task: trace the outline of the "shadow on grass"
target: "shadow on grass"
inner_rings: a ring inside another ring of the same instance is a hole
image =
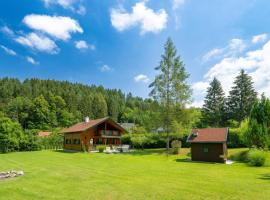
[[[180,159],[175,159],[176,162],[186,162],[193,163],[208,164],[224,164],[222,163],[211,162],[199,161],[193,161],[189,158],[184,158]]]
[[[66,150],[62,150],[64,149],[60,150],[53,150],[54,152],[65,153],[79,153],[80,151]]]
[[[270,181],[270,173],[266,173],[268,174],[263,174],[258,178],[262,180],[266,180]]]
[[[121,155],[131,155],[136,156],[151,155],[162,155],[162,154],[166,155],[166,150],[162,149],[145,149],[143,150],[136,150],[126,153],[121,153]]]

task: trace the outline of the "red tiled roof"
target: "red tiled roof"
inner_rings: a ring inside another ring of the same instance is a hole
[[[41,137],[47,137],[53,132],[44,131],[42,131],[38,133],[38,136]]]
[[[62,130],[61,133],[68,133],[81,132],[87,130],[100,124],[108,120],[117,127],[123,131],[125,131],[125,129],[115,122],[108,117],[104,117],[106,118],[102,118],[93,120],[89,120],[89,122],[81,122],[74,125],[68,128]]]
[[[187,142],[194,143],[208,143],[206,142],[213,143],[220,143],[227,142],[228,128],[207,128],[203,129],[193,129],[191,133],[187,139]]]

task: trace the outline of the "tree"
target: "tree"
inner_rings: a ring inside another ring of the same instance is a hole
[[[225,95],[222,88],[221,84],[218,79],[214,78],[207,90],[207,94],[205,98],[204,103],[202,110],[202,118],[203,124],[207,126],[220,127],[220,126],[224,125],[224,109],[225,103],[224,105],[225,99]]]
[[[184,107],[186,103],[190,101],[191,91],[190,87],[186,82],[186,80],[189,76],[185,70],[184,63],[180,60],[180,56],[177,56],[177,51],[170,37],[165,44],[165,52],[162,56],[159,66],[155,68],[159,73],[155,78],[155,80],[148,86],[152,89],[149,95],[151,96],[160,103],[162,109],[161,110],[163,121],[164,127],[166,131],[167,139],[167,153],[169,153],[169,148],[170,136],[173,112],[177,109]]]
[[[248,127],[248,131],[246,131],[246,135],[245,136],[248,146],[254,146],[258,148],[266,148],[269,143],[270,139],[270,100],[268,99],[263,95],[262,94],[261,100],[255,102],[253,106],[251,111],[250,116]]]
[[[3,113],[0,113],[0,152],[4,153],[13,151],[18,150],[20,150],[20,145],[23,139],[24,140],[25,139],[23,133],[22,129],[19,123],[17,122],[12,121],[10,118],[4,116]]]
[[[255,90],[254,89],[252,80],[250,76],[243,70],[241,70],[239,75],[235,78],[234,85],[229,93],[229,95],[226,107],[227,111],[226,110],[229,119],[233,119],[237,121],[239,123],[248,116],[252,108],[252,106],[255,102],[257,98],[257,94]]]
[[[93,98],[92,111],[92,112],[94,116],[94,118],[101,118],[107,116],[108,112],[107,111],[107,105],[106,101],[104,97],[101,93],[96,93]]]

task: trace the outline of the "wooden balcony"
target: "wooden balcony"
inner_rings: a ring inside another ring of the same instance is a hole
[[[121,135],[119,131],[109,130],[100,130],[100,133],[101,137],[106,138],[121,138]]]

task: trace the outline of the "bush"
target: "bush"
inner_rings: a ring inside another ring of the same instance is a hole
[[[175,140],[171,142],[172,152],[171,150],[172,154],[179,154],[180,153],[181,145],[181,141],[177,140]]]
[[[241,151],[231,155],[229,158],[230,159],[235,161],[246,162],[247,162],[248,158],[247,159],[249,151],[247,150],[245,151]]]
[[[257,150],[251,150],[250,152],[249,150],[248,157],[248,163],[252,166],[263,166],[265,163],[266,159],[266,155],[263,151]]]
[[[99,145],[98,147],[98,151],[101,153],[105,150],[105,146],[103,145]]]

